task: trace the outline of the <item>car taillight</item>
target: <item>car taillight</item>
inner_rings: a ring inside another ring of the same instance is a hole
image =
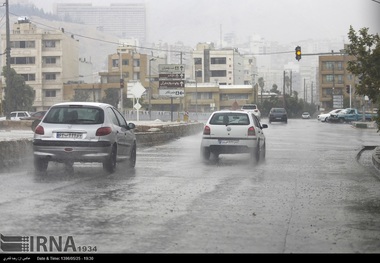
[[[43,127],[39,125],[39,127],[38,125],[35,129],[35,134],[44,135],[44,128]]]
[[[203,131],[203,135],[210,135],[211,130],[209,126],[205,126]]]
[[[256,135],[255,130],[253,126],[252,126],[248,128],[248,136],[255,136]]]
[[[110,134],[112,131],[113,130],[109,127],[103,127],[99,128],[96,132],[96,136],[104,136]]]

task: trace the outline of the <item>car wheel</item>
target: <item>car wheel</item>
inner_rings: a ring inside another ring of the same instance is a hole
[[[202,148],[201,149],[201,156],[204,160],[208,161],[210,158],[211,153],[209,149],[210,148],[204,147]]]
[[[116,160],[117,150],[115,146],[112,149],[111,153],[107,159],[103,163],[103,169],[110,173],[114,173],[116,169]]]
[[[252,152],[252,157],[255,163],[259,163],[260,159],[260,148],[258,145],[256,148],[255,146],[253,153]]]
[[[344,118],[340,118],[339,121],[340,123],[344,123],[345,122]]]
[[[136,163],[136,154],[137,156],[136,151],[136,145],[135,143],[131,151],[129,160],[128,161],[128,167],[130,168],[134,168]]]
[[[45,172],[47,170],[48,166],[48,160],[43,159],[39,158],[34,158],[34,166],[36,171],[41,172]]]
[[[266,145],[265,142],[261,151],[262,153],[262,159],[265,160],[266,156]]]

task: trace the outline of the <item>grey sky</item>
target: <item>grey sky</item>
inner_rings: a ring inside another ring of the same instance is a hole
[[[233,32],[241,42],[246,41],[250,35],[257,34],[269,41],[277,41],[281,43],[292,43],[303,40],[310,39],[343,38],[347,40],[347,34],[351,24],[355,30],[365,27],[370,28],[370,33],[380,33],[380,3],[370,0],[111,0],[106,2],[102,0],[29,0],[34,4],[48,12],[52,12],[54,3],[92,3],[98,6],[107,6],[111,3],[130,3],[143,2],[147,3],[148,17],[147,25],[149,41],[162,41],[172,43],[182,40],[185,44],[194,45],[199,42],[216,41],[220,40],[220,28],[224,34]]]

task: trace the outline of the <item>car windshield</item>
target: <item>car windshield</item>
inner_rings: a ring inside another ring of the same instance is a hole
[[[214,114],[210,121],[210,124],[215,125],[249,125],[250,123],[249,119],[247,114],[239,113],[218,113]]]
[[[104,114],[103,110],[98,108],[92,107],[70,106],[58,106],[51,109],[47,114],[43,122],[46,123],[69,124],[100,124],[104,122]]]

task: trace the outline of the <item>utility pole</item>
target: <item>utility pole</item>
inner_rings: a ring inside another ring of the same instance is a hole
[[[6,97],[5,106],[5,110],[6,118],[9,119],[10,117],[9,115],[13,108],[13,95],[11,91],[10,72],[11,67],[10,66],[10,49],[11,51],[10,42],[10,35],[9,14],[9,4],[8,0],[6,0],[5,4],[6,6],[6,72],[6,80],[5,99]]]

